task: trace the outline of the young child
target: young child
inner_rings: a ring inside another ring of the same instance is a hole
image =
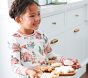
[[[43,65],[46,65],[48,60],[50,59],[56,61],[58,60],[63,63],[63,58],[58,59],[56,55],[53,53],[48,41],[47,37],[42,33],[41,33],[37,30],[39,27],[39,25],[41,21],[40,13],[40,9],[38,3],[37,3],[33,0],[15,0],[12,4],[11,8],[9,12],[10,17],[14,19],[20,26],[20,27],[17,32],[16,32],[12,35],[10,40],[9,42],[9,46],[11,50],[11,63],[13,71],[24,77],[27,76],[29,76],[31,78],[39,78],[38,76],[38,72],[35,70],[34,70],[37,66],[39,67]],[[77,61],[75,62],[78,64],[80,64]],[[73,60],[69,60],[72,62],[73,64]]]

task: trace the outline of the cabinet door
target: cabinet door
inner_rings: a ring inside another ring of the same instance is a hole
[[[85,40],[86,47],[85,45],[86,49],[85,52],[86,50],[86,57],[85,57],[87,60],[88,63],[88,33],[87,35],[88,31],[88,22],[86,22],[86,31],[85,29],[86,41]]]
[[[54,15],[49,17],[43,18],[40,25],[40,29],[39,30],[43,31],[46,35],[50,37],[58,33],[58,34],[62,32],[64,32],[65,27],[64,26],[64,13],[60,13],[62,14]]]
[[[87,36],[88,30],[88,5],[87,3],[86,12],[86,22],[85,20],[86,26],[86,31],[85,29],[86,34],[85,32],[86,38],[86,42],[85,40],[86,47],[85,45],[86,49],[86,57],[85,57],[88,61],[88,34]]]
[[[73,28],[73,29],[60,35],[56,35],[55,38],[57,38],[59,42],[58,43],[54,45],[55,44],[52,45],[53,49],[54,52],[61,55],[68,57],[69,57],[73,58],[71,57],[78,58],[79,59],[81,63],[85,61],[85,55],[86,57],[85,48],[85,29],[84,25],[81,25],[81,26]]]
[[[87,21],[88,19],[88,4],[87,6]]]
[[[71,10],[67,11],[66,14],[66,23],[67,25],[66,24],[67,28],[71,28],[81,24],[84,22],[85,18],[85,6]]]

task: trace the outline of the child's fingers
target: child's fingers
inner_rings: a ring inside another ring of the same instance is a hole
[[[75,64],[77,65],[72,65],[72,68],[77,69],[81,67],[80,64]]]

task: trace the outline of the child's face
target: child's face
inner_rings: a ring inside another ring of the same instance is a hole
[[[20,23],[22,28],[26,29],[37,30],[39,26],[41,19],[40,15],[40,11],[39,6],[35,5],[37,4],[32,4],[32,5],[27,7],[26,10],[26,12],[20,16],[20,22],[18,23]]]

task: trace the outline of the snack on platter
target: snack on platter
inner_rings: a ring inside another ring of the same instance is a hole
[[[75,69],[77,69],[81,68],[81,66],[78,60],[76,59],[68,59],[70,58],[64,59],[64,57],[61,61],[64,66],[71,66]]]
[[[48,66],[41,66],[41,71],[44,72],[52,72],[54,69],[54,67]]]
[[[55,73],[59,73],[60,76],[72,76],[76,74],[75,68],[74,70],[71,66],[62,66],[60,67],[56,67],[54,71],[52,72]]]
[[[58,67],[62,66],[62,63],[52,63],[51,66],[54,67]]]
[[[50,65],[54,63],[59,62],[56,60],[48,60],[47,64],[48,62],[48,65]]]
[[[43,73],[40,78],[52,78],[52,74],[50,73]]]
[[[66,65],[72,66],[74,63],[70,60],[66,59],[68,60],[64,60],[63,64]]]
[[[51,73],[43,73],[40,78],[58,78],[60,76],[52,73]]]

